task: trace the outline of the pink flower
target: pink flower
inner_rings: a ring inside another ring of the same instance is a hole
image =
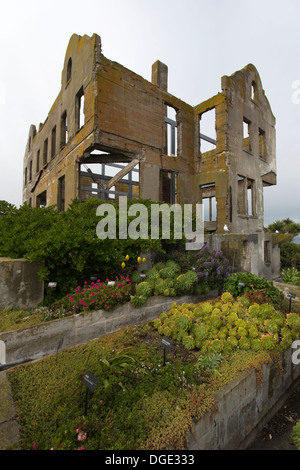
[[[111,294],[111,297],[114,297],[114,294]]]
[[[87,285],[87,281],[84,281],[84,284]]]
[[[83,448],[82,446],[77,449],[79,450],[84,450],[84,446]]]
[[[86,438],[86,433],[82,431],[80,431],[78,435],[78,440],[80,441],[84,441]]]

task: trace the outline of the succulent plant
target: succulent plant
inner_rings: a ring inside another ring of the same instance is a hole
[[[139,307],[145,304],[147,300],[147,297],[142,295],[137,295],[137,294],[130,297],[130,302],[135,308],[138,307]]]
[[[183,344],[185,348],[189,350],[193,350],[195,347],[195,341],[193,337],[190,335],[188,335],[183,338]]]
[[[274,320],[270,319],[264,321],[264,326],[267,332],[271,334],[275,334],[279,331],[279,327],[277,323]]]
[[[145,281],[143,281],[136,286],[136,295],[141,296],[147,297],[151,296],[152,292],[152,288],[149,282]]]
[[[249,338],[245,337],[241,337],[239,340],[239,348],[245,350],[249,350],[251,347],[251,342]]]
[[[224,292],[221,297],[222,302],[226,303],[231,302],[235,301],[234,300],[234,299],[231,293],[227,292]]]
[[[267,334],[261,336],[261,341],[263,348],[263,349],[270,350],[274,349],[276,346],[276,342],[274,338],[269,334]]]
[[[286,322],[288,326],[298,331],[300,330],[300,318],[298,314],[294,313],[288,313],[286,317]]]
[[[177,318],[176,323],[179,329],[184,331],[187,332],[189,331],[192,325],[192,322],[189,316],[185,314],[184,314]]]

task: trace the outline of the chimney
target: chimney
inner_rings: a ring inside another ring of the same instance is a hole
[[[161,90],[166,91],[168,90],[168,67],[164,64],[158,60],[152,65],[152,82],[153,84],[158,86]]]

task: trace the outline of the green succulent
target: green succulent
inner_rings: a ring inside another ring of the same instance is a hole
[[[258,328],[257,330],[256,326],[251,326],[249,329],[249,336],[252,338],[257,338],[259,335]]]
[[[177,325],[179,329],[184,331],[187,332],[189,331],[192,325],[192,322],[189,316],[185,314],[182,315],[176,319],[176,327]]]
[[[183,337],[183,344],[185,348],[189,350],[193,350],[195,347],[195,342],[194,338],[190,335]]]
[[[269,350],[273,350],[276,346],[276,341],[271,335],[267,334],[268,335],[263,335],[261,336],[261,340],[263,348],[264,349]]]
[[[234,299],[231,293],[227,292],[226,292],[222,294],[221,298],[222,302],[226,303],[231,302],[233,302]]]
[[[171,336],[171,332],[172,332],[170,327],[169,326],[165,326],[163,330],[163,332],[164,336],[169,337]]]
[[[286,322],[289,327],[298,331],[300,330],[300,318],[298,314],[294,313],[288,313],[286,317]]]
[[[224,346],[222,341],[219,339],[214,339],[212,342],[212,348],[213,352],[216,352],[217,353],[222,351]]]
[[[230,336],[227,338],[227,342],[234,348],[236,348],[238,345],[238,338],[237,340],[236,336]]]
[[[237,333],[237,337],[241,338],[247,336],[247,329],[243,327],[238,327]]]
[[[252,339],[251,340],[251,347],[254,351],[258,351],[257,352],[262,350],[263,349],[263,345],[261,340],[258,338],[254,338]]]
[[[138,296],[142,296],[147,297],[151,296],[152,292],[152,288],[149,282],[145,281],[143,281],[136,286],[136,293]]]
[[[267,332],[273,334],[277,333],[279,331],[279,327],[277,323],[273,320],[269,319],[264,321],[264,326]]]
[[[239,340],[239,345],[240,349],[247,350],[249,350],[251,347],[251,343],[250,339],[245,337],[241,337]]]
[[[219,328],[221,326],[222,322],[221,318],[217,315],[216,314],[212,314],[210,318],[210,321],[209,321],[212,327],[217,328]]]
[[[147,300],[147,297],[142,295],[134,295],[130,297],[130,303],[136,308],[141,306],[145,304]]]
[[[204,315],[207,315],[211,313],[213,309],[213,308],[210,302],[205,302],[201,305],[201,309]]]

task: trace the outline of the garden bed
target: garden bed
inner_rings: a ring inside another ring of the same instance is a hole
[[[149,297],[145,305],[138,308],[133,307],[129,302],[116,308],[110,312],[103,310],[89,311],[64,318],[45,322],[25,328],[0,333],[0,344],[5,345],[5,353],[0,354],[0,363],[9,363],[19,361],[24,361],[30,359],[38,359],[51,354],[55,354],[59,350],[68,348],[116,331],[122,327],[134,325],[142,322],[152,320],[164,311],[169,309],[174,301],[178,303],[193,302],[199,302],[217,297],[217,290],[213,290],[209,294],[201,296],[184,296],[176,298],[161,296],[157,296]]]

